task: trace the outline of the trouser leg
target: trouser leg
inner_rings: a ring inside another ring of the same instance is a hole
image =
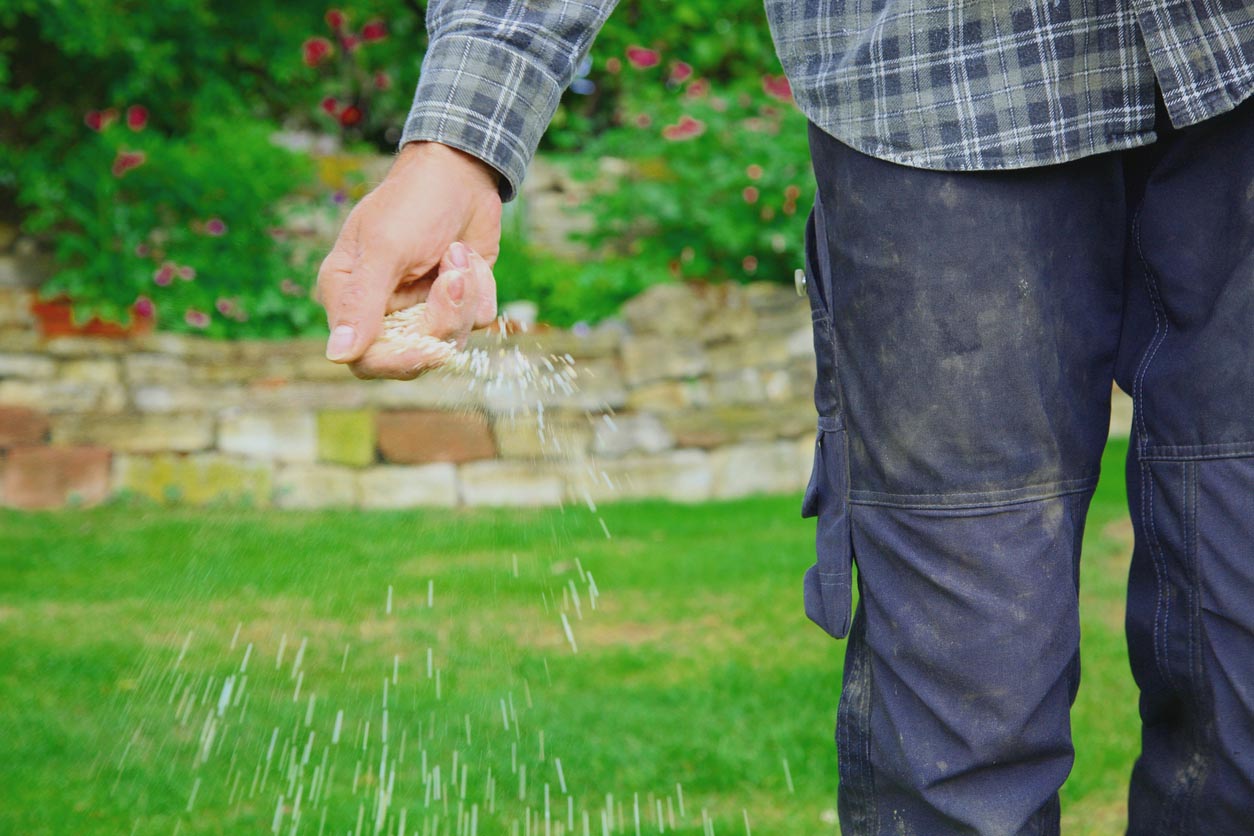
[[[1133,773],[1129,803],[1130,833],[1232,836],[1254,832],[1254,110],[1250,103],[1229,114],[1167,135],[1138,158],[1138,174],[1143,182],[1129,258],[1126,313],[1118,364],[1119,383],[1134,397],[1134,432],[1127,473],[1136,538],[1128,595],[1127,630],[1133,672],[1141,692],[1142,750]]]
[[[811,144],[819,190],[809,238],[809,281],[819,362],[820,445],[806,510],[819,516],[819,564],[807,581],[807,612],[835,635],[843,632],[845,562],[851,555],[859,570],[860,603],[850,632],[837,731],[842,829],[849,834],[1057,833],[1057,791],[1073,763],[1068,714],[1079,679],[1077,581],[1079,542],[1108,427],[1110,386],[1120,326],[1125,202],[1120,158],[1108,155],[1044,169],[983,174],[920,171],[866,157],[812,128]]]

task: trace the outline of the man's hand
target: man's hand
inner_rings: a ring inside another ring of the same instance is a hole
[[[373,355],[365,368],[359,362],[378,336],[384,314],[426,301],[429,295],[455,297],[464,292],[465,273],[452,263],[450,245],[462,241],[490,267],[499,251],[501,205],[495,171],[474,157],[438,143],[423,142],[406,145],[382,183],[353,208],[333,248],[320,266],[316,296],[327,312],[331,332],[326,351],[329,360],[352,365],[358,376],[412,378],[413,364],[406,365],[404,356]],[[494,287],[490,303],[475,304],[474,327],[488,325],[495,313]]]

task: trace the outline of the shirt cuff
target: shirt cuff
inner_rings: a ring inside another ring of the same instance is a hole
[[[541,137],[560,101],[563,86],[546,69],[502,42],[451,32],[433,39],[425,56],[414,102],[406,121],[399,145],[415,141],[435,141],[461,150],[486,162],[501,174],[500,194],[506,202],[516,196]]]

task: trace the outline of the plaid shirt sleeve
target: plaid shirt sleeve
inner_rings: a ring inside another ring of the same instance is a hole
[[[502,175],[501,192],[506,201],[516,195],[537,145],[577,67],[617,0],[431,0],[426,14],[430,39],[415,97],[399,145],[427,139],[458,148],[492,165]]]

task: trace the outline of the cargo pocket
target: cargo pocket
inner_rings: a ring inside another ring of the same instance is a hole
[[[815,447],[814,462],[810,480],[803,499],[802,517],[817,518],[816,541],[816,563],[807,570],[804,579],[804,602],[806,615],[833,637],[839,639],[847,635],[850,627],[852,606],[851,592],[852,554],[849,514],[847,498],[846,433],[839,417],[821,417]]]

